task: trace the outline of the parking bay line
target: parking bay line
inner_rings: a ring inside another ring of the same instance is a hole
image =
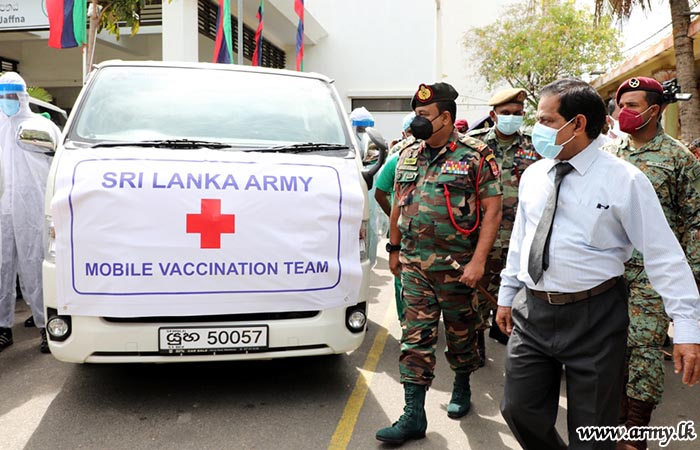
[[[385,347],[388,335],[388,328],[392,320],[397,320],[394,314],[394,310],[390,305],[387,309],[380,328],[375,337],[371,348],[367,356],[364,364],[360,372],[354,388],[346,403],[343,413],[339,421],[328,447],[329,450],[345,450],[350,441],[361,409],[363,405],[377,365]]]

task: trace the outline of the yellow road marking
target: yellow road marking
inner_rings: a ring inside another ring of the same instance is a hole
[[[348,400],[329,445],[328,450],[345,450],[350,441],[361,409],[364,403],[373,375],[385,346],[388,335],[388,327],[392,320],[397,320],[391,302],[385,314],[382,324],[375,337],[373,343],[358,377],[354,388]]]

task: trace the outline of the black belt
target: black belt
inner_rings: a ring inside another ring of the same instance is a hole
[[[590,289],[578,292],[568,293],[552,292],[532,290],[528,288],[527,291],[536,298],[546,301],[554,305],[562,305],[577,302],[604,293],[616,285],[620,277],[615,277],[604,282]]]

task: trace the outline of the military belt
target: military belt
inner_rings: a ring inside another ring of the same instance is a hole
[[[545,301],[553,305],[564,305],[584,300],[601,294],[609,290],[616,285],[620,278],[619,276],[608,280],[590,289],[578,292],[568,293],[555,292],[539,291],[528,288],[527,290],[532,296]]]

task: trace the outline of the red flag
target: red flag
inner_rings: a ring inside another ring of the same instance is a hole
[[[46,7],[49,20],[49,37],[48,46],[55,48],[69,48],[81,46],[87,42],[86,35],[87,9],[87,2],[83,0],[46,0]]]
[[[304,0],[295,0],[295,4],[294,8],[296,13],[299,17],[299,21],[297,29],[296,42],[296,71],[303,71],[304,42]]]
[[[252,66],[262,66],[262,34],[264,26],[263,18],[264,10],[264,0],[260,0],[260,4],[256,16],[258,20],[258,26],[255,35],[255,47],[252,59]]]
[[[233,52],[230,7],[230,0],[219,0],[219,7],[217,17],[217,30],[214,53],[214,62],[219,63],[233,63]]]

